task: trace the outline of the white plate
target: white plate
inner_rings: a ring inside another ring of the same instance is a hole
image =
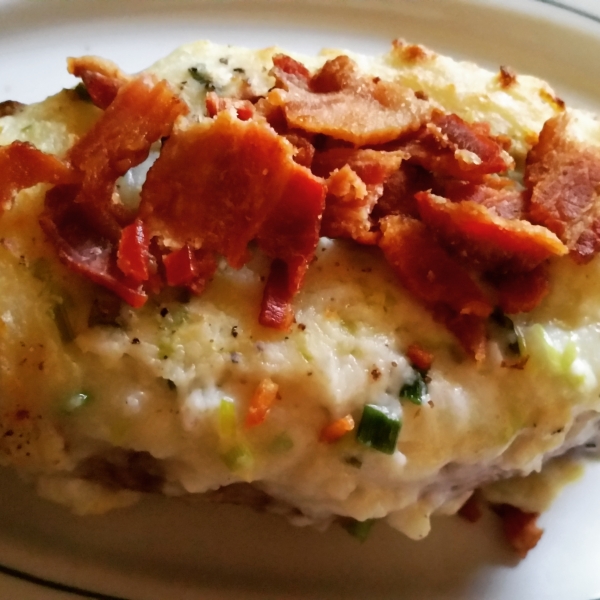
[[[39,500],[8,471],[0,474],[0,565],[55,583],[52,589],[6,575],[0,576],[0,598],[74,599],[67,586],[114,596],[141,600],[166,599],[336,598],[484,599],[587,600],[600,597],[600,464],[591,465],[583,479],[567,489],[541,521],[547,530],[538,547],[520,563],[501,544],[497,525],[491,517],[474,526],[457,519],[437,519],[432,535],[421,543],[411,542],[382,525],[363,546],[338,529],[323,533],[292,528],[276,517],[256,514],[246,509],[151,498],[134,508],[99,517],[75,518],[63,509]],[[327,2],[155,0],[0,0],[0,97],[31,102],[75,81],[64,72],[64,56],[93,52],[115,60],[126,70],[137,71],[182,43],[201,38],[256,47],[275,44],[311,53],[323,46],[345,47],[364,52],[381,52],[395,36],[426,43],[437,50],[492,66],[503,64],[549,79],[566,101],[600,110],[600,89],[597,60],[600,55],[600,12],[597,0],[571,0],[581,15],[551,0],[491,0],[476,2],[453,0],[331,0]]]

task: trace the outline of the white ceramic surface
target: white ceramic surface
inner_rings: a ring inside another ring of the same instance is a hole
[[[363,598],[494,600],[589,600],[600,597],[600,463],[590,465],[584,478],[566,490],[540,522],[547,530],[538,547],[521,563],[500,543],[497,523],[490,517],[474,526],[457,519],[437,519],[432,535],[421,543],[411,542],[382,525],[363,546],[338,529],[323,533],[292,528],[274,516],[255,514],[247,509],[152,498],[133,508],[100,517],[76,518],[61,508],[40,500],[10,472],[0,471],[0,564],[52,581],[133,600],[179,599],[184,600]],[[135,0],[0,0],[0,97],[31,102],[75,82],[64,70],[64,56],[93,52],[115,60],[128,71],[140,69],[182,43],[201,38],[256,47],[275,44],[311,53],[323,46],[345,47],[364,52],[381,52],[395,36],[425,43],[438,50],[495,67],[502,64],[549,79],[568,102],[600,110],[600,22],[541,0],[331,0],[325,1]],[[74,598],[74,594],[47,589],[3,575],[0,579],[0,598],[57,600]],[[600,16],[599,0],[563,0],[578,9]]]

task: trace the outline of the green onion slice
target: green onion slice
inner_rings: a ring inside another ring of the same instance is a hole
[[[372,405],[365,405],[359,426],[357,430],[357,440],[364,445],[370,447],[383,453],[391,455],[395,452],[398,438],[401,427],[401,421],[396,417],[392,415],[383,407]]]
[[[344,518],[340,520],[341,526],[350,534],[361,542],[366,541],[377,519],[368,519],[364,521],[360,521],[350,518]]]
[[[420,370],[415,370],[415,377],[414,381],[403,385],[400,391],[400,398],[404,398],[417,405],[422,405],[424,398],[428,392],[426,382],[423,375]]]

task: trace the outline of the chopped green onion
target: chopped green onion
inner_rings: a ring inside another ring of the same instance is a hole
[[[74,394],[68,398],[63,407],[65,412],[70,413],[80,408],[89,402],[91,398],[90,395],[84,392],[80,392]]]
[[[424,398],[428,391],[426,382],[421,371],[415,369],[415,377],[414,381],[403,385],[400,391],[400,398],[404,398],[417,405],[422,405]]]
[[[275,454],[285,453],[292,449],[294,445],[293,441],[288,434],[284,432],[274,438],[271,442],[268,447],[268,451]]]
[[[197,67],[193,66],[188,69],[188,71],[193,79],[205,86],[207,91],[215,91],[215,86],[212,79],[209,74],[205,70],[201,70]]]
[[[365,405],[359,426],[357,432],[357,440],[364,445],[384,453],[391,455],[395,452],[397,441],[401,427],[401,421],[396,417],[388,413],[386,409],[382,407],[373,405]]]
[[[64,343],[68,343],[74,340],[76,336],[65,308],[62,303],[56,303],[53,308],[53,316],[61,338]]]
[[[368,519],[364,521],[360,521],[350,518],[343,518],[340,522],[341,526],[350,534],[361,542],[365,542],[369,535],[377,519]]]
[[[229,470],[234,471],[239,471],[248,469],[252,466],[253,458],[249,449],[244,444],[237,444],[229,450],[221,455],[221,458]]]
[[[225,440],[235,439],[237,427],[237,422],[235,408],[235,404],[233,400],[226,398],[222,398],[219,407],[219,433],[221,438]]]

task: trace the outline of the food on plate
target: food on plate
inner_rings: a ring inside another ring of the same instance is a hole
[[[472,520],[478,515],[477,498],[487,497],[503,517],[509,539],[523,556],[542,535],[534,520],[551,495],[549,481],[568,479],[563,454],[596,443],[600,413],[600,262],[600,123],[590,114],[566,107],[546,83],[503,67],[496,73],[439,55],[423,47],[396,40],[388,53],[374,58],[331,49],[311,58],[276,49],[251,50],[202,42],[183,46],[139,75],[126,74],[109,61],[94,57],[69,58],[68,68],[82,83],[36,104],[3,103],[0,110],[0,390],[0,461],[32,477],[41,495],[87,514],[135,503],[141,493],[195,494],[277,510],[296,522],[324,524],[337,519],[360,536],[379,518],[416,540],[428,534],[431,515],[460,512]]]

